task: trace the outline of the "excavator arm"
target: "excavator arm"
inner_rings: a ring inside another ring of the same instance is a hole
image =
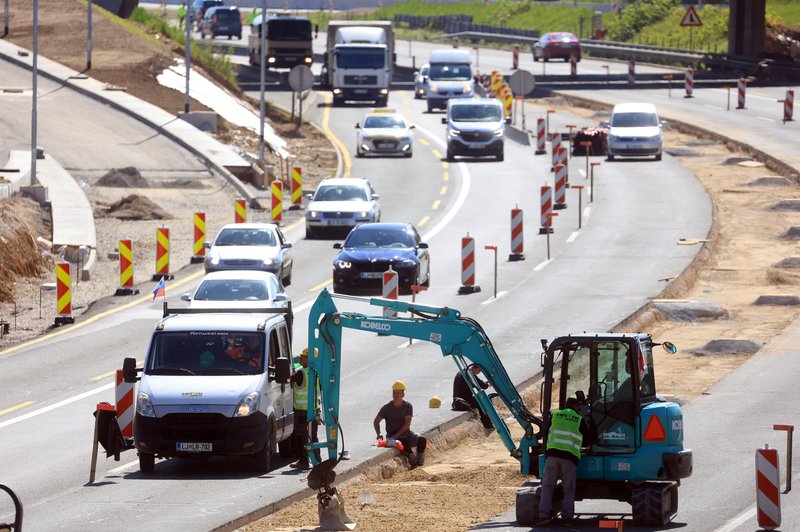
[[[333,294],[323,289],[311,309],[309,319],[309,405],[319,400],[321,407],[321,421],[325,428],[321,441],[310,445],[309,458],[316,466],[315,449],[327,450],[329,461],[335,466],[341,431],[339,424],[340,370],[342,355],[342,332],[344,328],[432,342],[439,346],[444,357],[451,357],[461,373],[470,385],[480,407],[490,419],[510,455],[519,460],[522,474],[530,474],[537,465],[531,463],[539,455],[539,436],[544,423],[525,406],[486,334],[476,321],[461,316],[459,311],[445,307],[434,307],[401,301],[377,298],[363,298]],[[525,433],[516,443],[507,425],[497,412],[489,397],[477,383],[472,372],[468,370],[470,365],[477,365]],[[339,312],[332,298],[350,299],[385,308],[393,312],[410,313],[411,317],[370,316],[353,312]],[[315,421],[316,415],[313,409],[308,409],[308,423]]]

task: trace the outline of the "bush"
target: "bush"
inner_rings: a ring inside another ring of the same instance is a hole
[[[659,21],[668,15],[674,7],[678,5],[678,0],[644,0],[628,5],[615,17],[613,17],[607,27],[607,37],[612,40],[617,41],[626,41],[630,40],[646,26],[655,22]]]

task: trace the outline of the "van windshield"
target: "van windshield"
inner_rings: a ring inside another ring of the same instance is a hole
[[[611,127],[644,127],[657,126],[659,125],[657,115],[653,113],[641,112],[633,112],[629,113],[614,113],[612,116]]]
[[[252,375],[263,373],[265,346],[263,333],[215,331],[160,332],[154,336],[147,359],[145,371],[148,375],[227,375],[235,374]]]
[[[500,108],[495,105],[490,105],[453,105],[451,108],[451,118],[454,121],[469,122],[496,122],[502,120]]]
[[[277,18],[267,18],[267,38],[274,40],[283,40],[304,41],[312,39],[312,30],[310,20],[296,19],[284,19],[279,17]]]
[[[385,64],[385,49],[381,48],[370,49],[358,48],[337,47],[336,52],[336,65],[340,68],[359,68],[370,69],[383,68]]]
[[[434,64],[430,66],[430,79],[436,81],[468,81],[471,79],[472,75],[470,66],[466,64]]]

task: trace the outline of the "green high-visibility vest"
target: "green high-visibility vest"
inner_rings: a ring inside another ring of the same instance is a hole
[[[556,449],[568,452],[580,459],[581,455],[581,450],[582,436],[580,432],[581,416],[571,409],[566,408],[552,411],[552,415],[547,444],[546,449]]]
[[[302,386],[292,385],[293,391],[293,408],[296,410],[307,410],[308,406],[308,367],[302,368],[303,378],[303,382]]]

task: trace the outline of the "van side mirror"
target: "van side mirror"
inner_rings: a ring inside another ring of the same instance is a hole
[[[123,364],[123,378],[124,382],[129,383],[134,383],[138,380],[137,376],[136,359],[131,357],[125,357]]]
[[[421,249],[428,249],[429,246],[428,245],[426,242],[420,242],[417,247]]]
[[[288,384],[291,379],[291,359],[287,357],[276,358],[275,375],[275,380],[280,384]]]
[[[361,129],[361,127],[360,123],[357,123],[355,126],[356,129]]]
[[[203,248],[208,249],[212,248],[211,247],[211,243],[207,241],[203,242]]]
[[[442,124],[447,124],[447,119],[446,117],[442,117],[441,120]]]
[[[339,242],[335,243],[333,245],[334,250],[335,249],[342,249],[342,244]]]
[[[419,71],[414,71],[413,74],[414,77],[418,77],[419,75]]]

